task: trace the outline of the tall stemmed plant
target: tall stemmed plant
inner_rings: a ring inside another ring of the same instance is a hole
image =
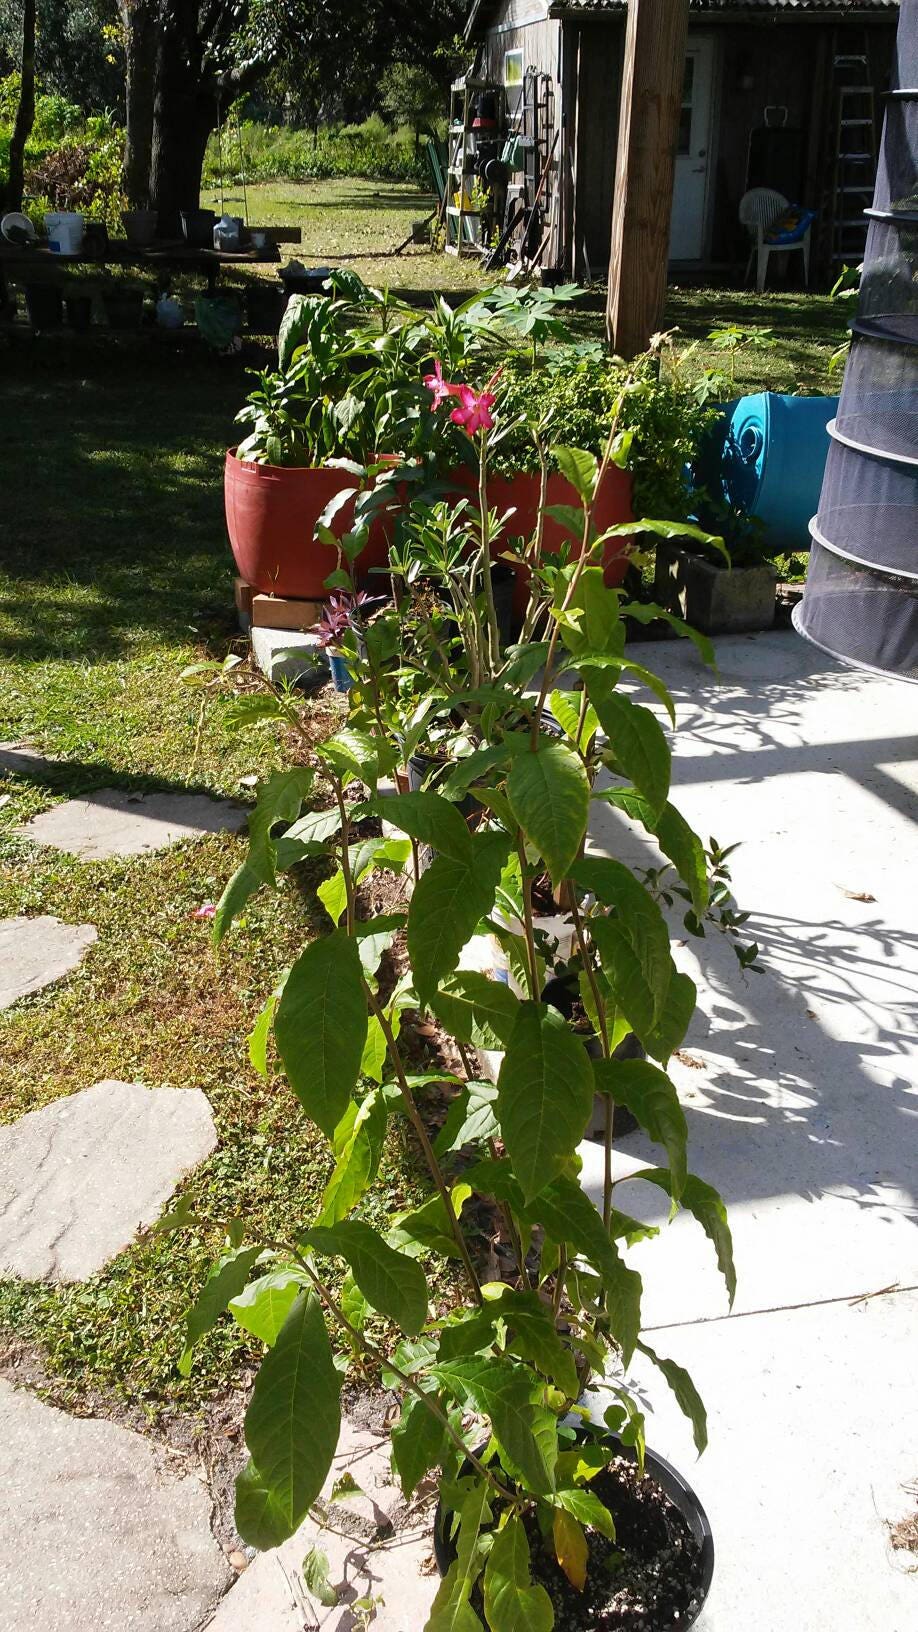
[[[599,561],[610,534],[596,535],[592,511],[605,464],[617,450],[614,431],[602,461],[581,450],[553,450],[581,500],[562,519],[579,554],[532,560],[533,580],[549,621],[543,640],[495,652],[487,581],[491,526],[482,480],[479,521],[467,538],[465,596],[488,672],[443,662],[442,642],[406,600],[369,624],[347,655],[356,680],[346,725],[314,752],[315,765],[274,775],[259,791],[246,862],[227,887],[214,924],[218,942],[252,894],[305,857],[325,856],[332,871],[319,890],[329,931],[306,946],[259,1017],[249,1047],[263,1070],[271,1030],[293,1094],[329,1143],[330,1176],[315,1220],[293,1220],[285,1240],[249,1239],[245,1219],[231,1221],[226,1251],[189,1314],[187,1354],[226,1309],[267,1347],[245,1421],[250,1460],[237,1485],[237,1525],[248,1542],[270,1548],[292,1535],[321,1491],[338,1441],[342,1371],[355,1354],[374,1360],[404,1403],[392,1436],[392,1461],[407,1497],[437,1467],[456,1555],[436,1595],[427,1632],[502,1632],[554,1624],[550,1599],[530,1578],[529,1515],[573,1584],[583,1585],[590,1531],[614,1537],[614,1520],[590,1484],[616,1451],[610,1428],[643,1454],[643,1417],[626,1377],[637,1352],[660,1368],[705,1447],[705,1410],[687,1373],[641,1338],[642,1279],[622,1250],[659,1233],[623,1210],[631,1186],[651,1185],[695,1217],[712,1242],[732,1300],[735,1285],[730,1236],[721,1197],[688,1169],[686,1120],[665,1066],[684,1036],[697,998],[692,981],[674,967],[666,921],[655,896],[624,862],[588,848],[590,802],[604,800],[646,831],[677,870],[696,916],[707,912],[711,892],[703,844],[670,801],[670,745],[656,715],[618,685],[626,673],[649,689],[674,721],[673,703],[661,681],[626,654],[621,591],[607,590]],[[381,797],[380,784],[402,760],[406,746],[388,711],[393,679],[407,670],[427,689],[421,729],[435,714],[458,756],[440,788]],[[533,883],[545,874],[573,927],[580,998],[601,1046],[594,1061],[571,1026],[543,998],[547,969],[534,922]],[[388,1125],[404,1117],[430,1174],[430,1199],[378,1232],[358,1212],[376,1177]],[[431,1138],[424,1110],[429,1077],[413,1073],[399,1035],[407,1010],[433,1014],[455,1041],[465,1071],[450,1078],[456,1091],[443,1129]],[[466,1234],[464,1211],[473,1192],[491,1201],[516,1266],[511,1282],[485,1282]],[[435,852],[403,910],[368,919],[361,886],[376,869],[404,870],[414,844]],[[627,1105],[660,1150],[660,1163],[615,1180],[613,1106]],[[607,1103],[603,1206],[597,1211],[580,1186],[578,1152],[598,1091]],[[455,1261],[466,1297],[446,1318],[431,1319],[423,1259],[429,1253]],[[462,968],[463,950],[480,930],[498,935],[523,996],[498,977]],[[490,403],[459,395],[485,469]],[[239,715],[298,718],[289,698],[259,698]],[[387,1317],[401,1335],[394,1352],[367,1334],[370,1310]],[[496,1085],[480,1078],[477,1050],[503,1054]],[[520,902],[518,934],[494,909],[506,894]],[[384,818],[404,837],[365,837],[367,818]],[[648,1057],[617,1060],[617,1045],[633,1033]],[[471,823],[457,806],[471,795],[480,815]],[[411,640],[399,647],[400,619],[411,619]],[[400,949],[400,974],[385,954]]]

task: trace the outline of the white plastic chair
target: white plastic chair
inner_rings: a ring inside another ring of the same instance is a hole
[[[739,204],[739,219],[750,235],[752,242],[745,276],[747,282],[754,262],[757,267],[756,285],[758,292],[762,292],[765,286],[768,259],[771,254],[787,254],[798,250],[803,253],[804,283],[808,286],[809,276],[811,227],[807,227],[798,241],[770,244],[765,239],[766,233],[789,207],[789,200],[775,190],[764,188],[754,188],[745,193]]]

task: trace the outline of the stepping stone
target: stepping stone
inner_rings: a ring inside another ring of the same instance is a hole
[[[200,1090],[155,1087],[106,1080],[41,1108],[0,1129],[0,1275],[69,1283],[88,1279],[131,1243],[137,1231],[154,1223],[181,1178],[216,1147],[217,1137],[209,1102]]]
[[[97,930],[91,925],[69,925],[52,916],[22,917],[0,920],[0,1010],[8,1007],[22,997],[39,991],[66,975],[77,967],[86,951],[97,940]]]
[[[42,775],[60,762],[42,754],[30,745],[25,743],[0,743],[0,770],[23,775]]]
[[[219,1606],[208,1632],[303,1632],[303,1627],[321,1625],[325,1632],[352,1632],[358,1622],[349,1606],[364,1598],[376,1599],[376,1612],[370,1624],[373,1632],[417,1632],[425,1625],[440,1578],[432,1562],[433,1503],[425,1506],[402,1528],[407,1511],[399,1489],[391,1482],[389,1438],[344,1421],[339,1447],[322,1496],[327,1500],[333,1483],[348,1471],[366,1495],[332,1506],[332,1530],[324,1529],[310,1516],[290,1540],[274,1551],[258,1555]],[[339,1605],[331,1609],[320,1608],[309,1594],[302,1580],[303,1557],[315,1545],[329,1557],[329,1582],[339,1591]]]
[[[136,855],[158,850],[205,833],[236,832],[246,825],[249,810],[236,803],[199,794],[131,794],[115,789],[105,789],[51,808],[20,828],[19,833],[35,842],[90,860]]]
[[[72,1417],[0,1381],[0,1439],[4,1447],[4,1477],[0,1503],[0,1632],[101,1632],[105,1627],[127,1632],[195,1632],[226,1588],[232,1574],[210,1530],[211,1504],[204,1485],[193,1475],[176,1476],[164,1452],[140,1435],[107,1421]]]

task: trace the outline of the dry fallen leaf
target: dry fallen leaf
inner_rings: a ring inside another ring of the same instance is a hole
[[[877,899],[873,894],[866,892],[861,892],[849,890],[840,886],[844,895],[849,899],[860,902],[867,903],[874,903]]]

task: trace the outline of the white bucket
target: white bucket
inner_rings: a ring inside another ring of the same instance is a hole
[[[84,219],[82,215],[74,212],[50,212],[44,215],[44,223],[48,234],[49,248],[52,252],[64,255],[73,255],[78,254],[82,246],[84,234]]]

